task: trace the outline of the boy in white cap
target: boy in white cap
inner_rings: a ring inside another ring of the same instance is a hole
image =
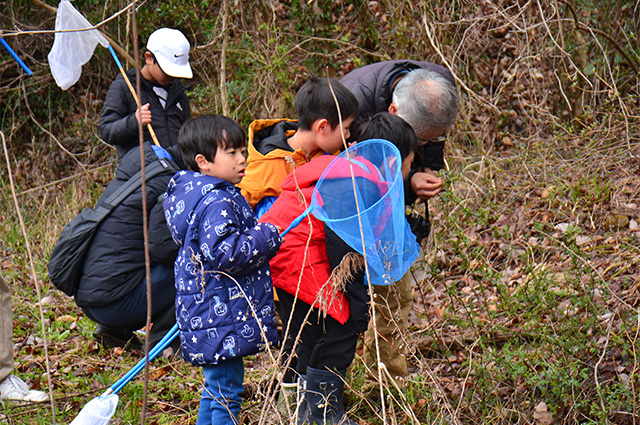
[[[176,145],[172,152],[179,153],[177,146],[178,133],[183,123],[190,118],[190,107],[185,88],[177,79],[182,78],[192,78],[192,71],[189,62],[189,54],[190,44],[184,35],[176,29],[162,28],[152,33],[149,37],[144,55],[145,64],[141,70],[140,91],[140,100],[141,108],[139,108],[123,76],[119,75],[112,83],[107,93],[99,123],[99,131],[103,140],[116,147],[118,159],[122,160],[126,153],[139,145],[138,119],[142,122],[145,142],[153,142],[146,126],[150,123],[162,147],[167,148]],[[131,345],[135,346],[140,344],[134,339],[130,327],[121,327],[99,323],[94,332],[94,337],[103,345],[110,347]],[[136,69],[131,69],[126,72],[133,87],[136,88]],[[138,246],[135,241],[127,241],[127,249],[136,249],[142,246],[141,239]],[[170,314],[164,318],[175,320],[172,309]],[[129,220],[142,220],[141,216],[132,216]],[[124,285],[128,271],[122,271]],[[135,266],[121,264],[124,268],[129,267],[130,272]],[[120,298],[111,301],[121,301],[123,294]],[[123,247],[113,247],[114,251]],[[181,162],[174,155],[174,160]]]
[[[144,130],[144,140],[152,142],[151,137],[146,127],[150,122],[161,146],[166,147],[177,144],[177,137],[181,126],[190,116],[190,107],[185,88],[177,79],[182,78],[189,79],[193,76],[189,61],[190,44],[186,38],[178,29],[162,28],[152,33],[148,40],[144,56],[145,64],[141,70],[140,99],[141,108],[138,107],[132,94],[122,75],[118,75],[108,90],[99,122],[99,131],[103,140],[116,147],[119,159],[133,147],[138,146],[138,119],[142,122]],[[133,87],[136,88],[136,73],[134,68],[126,72]]]

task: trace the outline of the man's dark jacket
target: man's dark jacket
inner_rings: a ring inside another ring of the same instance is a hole
[[[103,140],[112,145],[116,146],[118,158],[122,158],[124,154],[134,147],[138,146],[139,140],[138,125],[135,115],[137,105],[122,75],[118,75],[109,88],[105,100],[99,123],[99,131]],[[151,124],[161,146],[165,148],[176,144],[179,131],[183,123],[190,118],[190,106],[185,87],[177,80],[172,81],[168,86],[164,87],[168,92],[165,109],[163,108],[157,95],[153,90],[153,84],[141,77],[140,92],[140,101],[142,106],[148,103],[152,116]],[[135,69],[130,69],[127,73],[133,87],[136,88],[136,76]],[[146,126],[145,125],[144,130],[144,141],[153,142]]]
[[[455,86],[455,79],[451,73],[446,67],[429,62],[409,60],[394,60],[378,62],[358,68],[350,72],[339,81],[354,93],[359,103],[359,113],[351,126],[351,135],[350,140],[355,141],[359,140],[360,127],[373,116],[378,113],[387,111],[393,100],[392,98],[395,79],[413,70],[421,68],[437,72],[447,79]],[[425,167],[436,171],[444,167],[444,142],[440,143],[428,143],[419,147],[414,164],[419,163],[421,167]],[[426,235],[428,235],[430,227],[427,208],[425,208],[425,225],[416,225],[412,222],[412,229],[418,236],[419,241]],[[410,182],[411,177],[415,172],[415,167],[405,182],[405,203],[410,206],[418,198],[411,189]],[[424,226],[424,230],[417,230]]]
[[[86,258],[83,273],[75,299],[79,307],[102,307],[119,301],[136,288],[145,279],[145,263],[143,235],[142,189],[138,188],[120,204],[114,208],[110,215],[99,225]],[[162,197],[169,181],[175,173],[175,168],[171,167],[146,182],[146,193],[148,216],[148,229],[149,249],[152,265],[159,264],[172,268],[179,248],[173,241],[166,224],[162,203]],[[139,149],[132,150],[122,158],[116,171],[115,179],[109,184],[99,199],[98,204],[102,203],[116,190],[141,169]],[[149,164],[157,158],[150,144],[145,144],[145,163]],[[179,163],[177,146],[168,150]]]
[[[392,102],[392,83],[398,77],[418,68],[426,69],[437,72],[449,80],[455,85],[455,81],[451,73],[446,67],[429,62],[409,60],[394,60],[378,62],[358,68],[350,72],[339,81],[354,93],[359,103],[359,113],[351,127],[351,134],[357,138],[360,126],[377,113],[387,111]]]

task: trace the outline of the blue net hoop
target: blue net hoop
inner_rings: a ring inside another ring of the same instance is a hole
[[[367,273],[373,285],[388,285],[401,279],[417,258],[419,246],[405,218],[404,187],[401,169],[402,163],[399,151],[391,142],[380,139],[372,139],[355,144],[335,158],[322,174],[315,187],[309,209],[316,217],[328,226],[350,246],[365,257],[367,261]]]

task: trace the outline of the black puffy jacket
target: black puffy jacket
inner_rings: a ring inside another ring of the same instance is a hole
[[[109,144],[116,146],[118,158],[122,158],[129,150],[137,146],[139,142],[138,124],[135,115],[137,105],[122,75],[118,75],[109,88],[105,100],[99,123],[99,131],[102,139]],[[166,148],[177,144],[178,133],[183,123],[190,118],[190,106],[185,87],[178,80],[174,80],[165,88],[168,92],[166,104],[164,109],[153,89],[153,84],[141,77],[140,92],[140,99],[141,105],[148,103],[152,116],[151,124],[161,146]],[[133,87],[136,88],[136,76],[135,69],[130,69],[127,73]],[[145,125],[144,130],[144,141],[149,142],[153,141]]]
[[[86,258],[82,276],[75,298],[77,305],[81,307],[99,307],[111,304],[123,298],[136,288],[145,277],[145,263],[143,235],[142,189],[139,188],[113,209],[109,216],[99,225]],[[179,248],[173,241],[166,224],[162,203],[162,197],[169,181],[176,171],[172,168],[146,181],[146,194],[148,214],[148,227],[149,249],[152,265],[159,264],[172,268]],[[103,202],[116,190],[141,169],[139,150],[133,149],[122,158],[116,171],[115,179],[109,184],[98,201],[98,205]],[[145,163],[149,164],[157,158],[150,144],[145,143]],[[177,146],[168,150],[180,165]]]

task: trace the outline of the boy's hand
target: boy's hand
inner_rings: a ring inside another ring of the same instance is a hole
[[[152,117],[151,112],[149,109],[150,104],[148,103],[139,108],[138,108],[135,114],[138,121],[142,123],[142,126],[145,126],[151,123]]]
[[[283,229],[281,227],[274,224],[272,224],[276,229],[279,236],[280,236],[281,242],[284,242],[285,238],[282,236],[281,236]]]
[[[443,181],[433,174],[432,170],[426,169],[425,172],[418,172],[413,175],[410,182],[413,192],[423,201],[433,197],[440,193],[443,188]]]

